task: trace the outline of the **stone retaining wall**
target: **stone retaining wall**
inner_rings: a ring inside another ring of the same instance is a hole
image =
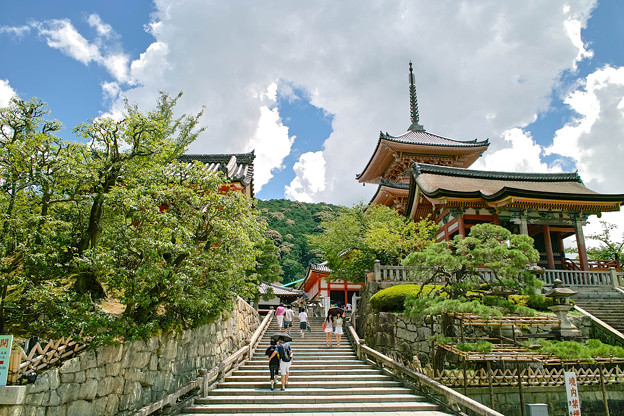
[[[566,393],[564,386],[551,386],[529,387],[524,386],[522,390],[523,396],[523,403],[528,404],[541,403],[548,404],[548,416],[568,416]],[[494,409],[507,416],[521,416],[520,395],[517,387],[495,387],[494,392]],[[581,385],[579,389],[581,404],[581,415],[586,416],[601,416],[606,414],[604,407],[602,392],[600,386],[589,386]],[[609,405],[610,415],[624,415],[624,393],[619,385],[607,385],[607,397]],[[485,405],[490,406],[490,397],[487,387],[474,387],[467,390],[469,397]],[[463,394],[463,389],[455,389],[459,392]]]
[[[0,387],[0,416],[69,416],[128,415],[133,414],[142,407],[158,400],[182,387],[199,376],[198,369],[211,369],[236,350],[246,344],[259,324],[258,312],[240,298],[235,309],[216,322],[178,334],[170,334],[154,337],[146,341],[127,342],[117,346],[106,346],[87,351],[55,368],[41,374],[33,385]],[[16,397],[11,406],[8,396]]]

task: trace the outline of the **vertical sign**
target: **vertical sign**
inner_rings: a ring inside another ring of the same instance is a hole
[[[568,406],[569,416],[581,416],[581,412],[580,395],[579,397],[577,378],[575,372],[564,372],[566,390]]]
[[[12,335],[0,335],[0,386],[6,386],[8,374],[12,343]]]

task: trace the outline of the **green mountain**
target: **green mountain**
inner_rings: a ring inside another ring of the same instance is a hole
[[[279,249],[279,261],[284,272],[283,283],[287,283],[304,277],[309,263],[317,263],[323,261],[321,253],[319,249],[310,245],[307,240],[306,235],[319,234],[323,231],[319,224],[324,216],[336,214],[345,207],[324,203],[306,203],[281,199],[281,200],[257,200],[257,206],[262,216],[266,219],[268,226],[267,234],[273,241]]]

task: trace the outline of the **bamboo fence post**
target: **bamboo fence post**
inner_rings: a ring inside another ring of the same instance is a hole
[[[525,416],[524,401],[522,389],[522,380],[520,368],[518,361],[516,359],[516,367],[518,384],[521,413],[522,416]]]
[[[603,402],[605,410],[605,414],[606,416],[610,416],[609,408],[608,404],[606,388],[603,375],[603,364],[599,362],[598,369],[600,377],[600,381],[602,393]]]
[[[464,395],[467,395],[467,363],[466,358],[464,358],[463,363],[463,379]]]
[[[489,391],[490,401],[490,408],[495,410],[494,405],[494,397],[492,381],[492,374],[491,363],[489,360],[486,362],[487,366],[487,374]]]

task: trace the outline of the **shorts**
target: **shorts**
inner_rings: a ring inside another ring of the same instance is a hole
[[[339,326],[335,327],[334,333],[337,334],[342,335],[343,333],[343,331],[342,326]]]
[[[300,329],[302,330],[306,330],[307,326],[307,322],[303,321],[301,322],[300,323]]]
[[[280,368],[280,366],[278,365],[269,365],[270,375],[270,379],[271,381],[275,380],[275,376],[278,375]]]
[[[288,362],[282,361],[280,359],[280,371],[281,375],[286,375],[289,371],[289,369],[292,363],[292,360]]]
[[[276,316],[277,318],[277,322],[279,327],[282,327],[283,325],[284,316],[282,315],[278,315]]]
[[[288,321],[284,320],[284,329],[291,327],[292,327],[293,323],[292,321]]]

